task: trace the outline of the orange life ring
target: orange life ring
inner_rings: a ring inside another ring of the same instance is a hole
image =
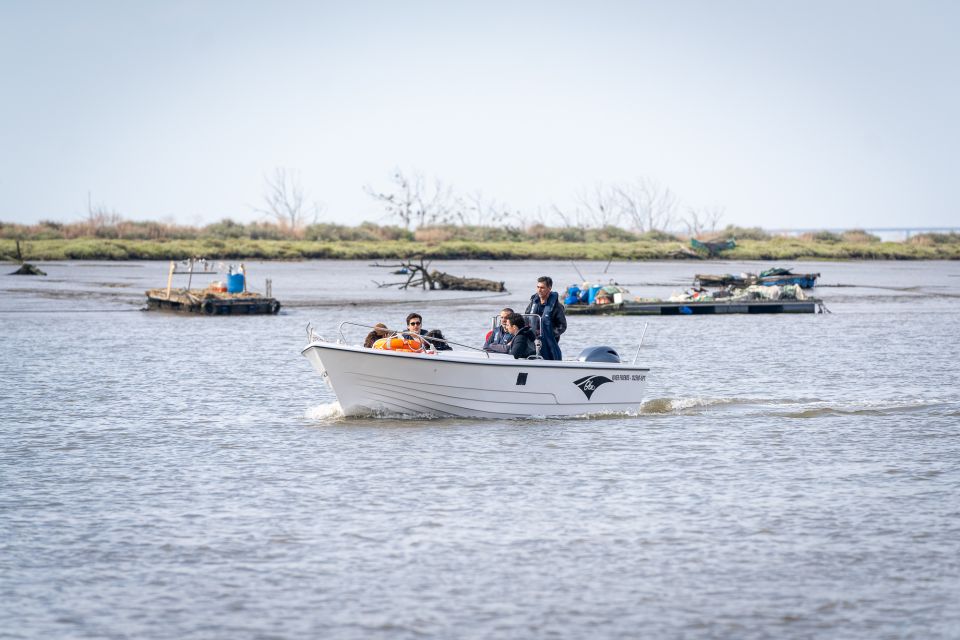
[[[373,349],[384,350],[408,352],[426,352],[425,342],[416,337],[407,338],[400,334],[389,337],[381,338],[375,341],[372,347]]]

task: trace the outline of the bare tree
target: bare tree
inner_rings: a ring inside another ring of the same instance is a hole
[[[567,210],[561,209],[557,204],[551,204],[550,209],[555,217],[559,218],[564,227],[585,230],[589,225],[589,221],[580,207],[575,207],[571,210]]]
[[[423,173],[415,171],[409,176],[399,169],[395,169],[392,178],[393,186],[390,190],[379,191],[366,184],[364,188],[365,192],[384,206],[387,218],[397,218],[408,230],[412,225],[421,226],[453,222],[455,215],[455,201],[452,187],[445,185],[440,179],[435,179],[429,188]]]
[[[688,234],[692,237],[697,237],[704,233],[715,233],[725,214],[725,208],[715,205],[699,208],[698,210],[692,207],[687,209],[687,217],[682,221],[687,228]]]
[[[87,224],[94,229],[115,225],[122,221],[122,217],[116,210],[112,209],[101,203],[95,206],[92,203],[92,195],[88,191],[87,218]]]
[[[86,232],[92,235],[97,235],[107,229],[116,229],[119,237],[119,226],[123,219],[121,215],[115,210],[103,204],[93,205],[91,193],[88,191],[87,216],[85,221],[86,227]]]
[[[306,225],[308,218],[317,219],[321,208],[316,202],[308,205],[298,171],[279,167],[274,170],[273,176],[264,176],[265,183],[264,208],[256,210],[275,219],[280,226],[296,231],[300,230]]]
[[[668,228],[672,225],[679,202],[677,197],[671,190],[648,178],[641,178],[631,183],[618,185],[614,188],[619,197],[622,213],[630,222],[634,229],[641,231],[663,230]]]
[[[617,226],[620,222],[623,210],[620,197],[616,189],[598,183],[591,189],[583,189],[577,196],[577,200],[586,210],[586,215],[594,227],[601,228],[611,226]]]
[[[484,196],[481,191],[478,190],[460,198],[457,198],[455,206],[456,212],[456,218],[459,223],[464,225],[487,226],[494,226],[505,222],[512,214],[511,209],[505,204]]]
[[[454,218],[454,198],[452,186],[446,185],[438,178],[433,181],[431,190],[422,187],[418,190],[419,196],[417,201],[419,205],[418,212],[418,226],[452,223]],[[421,178],[420,183],[422,185],[426,182]]]

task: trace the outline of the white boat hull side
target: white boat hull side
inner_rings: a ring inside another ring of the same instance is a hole
[[[474,354],[424,354],[389,352],[314,341],[303,350],[303,354],[331,385],[346,416],[376,413],[493,418],[537,416],[558,416],[606,413],[638,412],[642,405],[649,369],[625,364],[568,361],[516,360],[504,356],[488,358]]]

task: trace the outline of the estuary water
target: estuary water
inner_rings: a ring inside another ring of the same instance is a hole
[[[960,262],[796,263],[778,265],[824,274],[816,291],[832,314],[572,318],[560,344],[570,356],[587,344],[609,344],[630,359],[648,322],[638,361],[650,366],[647,402],[639,415],[492,421],[341,417],[332,394],[301,356],[307,322],[331,338],[342,320],[400,326],[410,310],[455,341],[478,343],[501,306],[523,307],[539,274],[552,275],[559,289],[583,279],[624,283],[636,296],[666,296],[689,286],[694,272],[754,272],[773,265],[760,263],[435,262],[448,273],[505,280],[508,295],[377,288],[377,284],[401,279],[365,262],[248,263],[251,287],[262,291],[267,277],[284,306],[279,316],[207,318],[141,311],[144,290],[166,284],[166,262],[68,262],[40,264],[47,277],[0,276],[0,638],[958,638],[960,629]]]

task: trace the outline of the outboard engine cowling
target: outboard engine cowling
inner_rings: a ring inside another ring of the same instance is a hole
[[[620,363],[621,359],[616,350],[608,346],[591,346],[582,350],[577,359],[582,362],[597,362]]]

